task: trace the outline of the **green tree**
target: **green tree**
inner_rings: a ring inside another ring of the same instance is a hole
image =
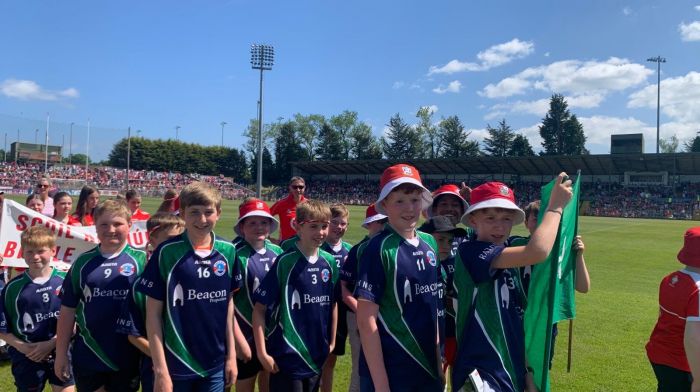
[[[507,154],[509,156],[531,156],[535,155],[533,149],[528,140],[524,135],[516,134],[514,138],[510,148]]]
[[[441,120],[438,126],[438,130],[441,140],[442,146],[440,158],[460,158],[478,156],[480,153],[478,142],[467,139],[471,132],[466,132],[460,120],[457,116],[451,116]]]
[[[379,141],[372,133],[372,129],[368,124],[361,122],[356,125],[351,131],[349,135],[350,139],[351,153],[351,159],[365,160],[380,159],[382,158],[382,150]]]
[[[541,155],[579,155],[588,153],[585,147],[585,143],[586,139],[582,125],[580,124],[575,115],[572,116],[568,109],[568,105],[563,96],[559,94],[554,94],[550,101],[550,109],[543,119],[542,124],[539,128],[540,134],[543,140],[542,145],[545,148]]]
[[[659,140],[659,149],[661,153],[677,153],[679,146],[679,140],[676,135],[673,135],[668,138]]]
[[[393,160],[414,159],[423,157],[422,145],[422,141],[418,132],[415,128],[405,123],[398,113],[390,119],[387,132],[381,141],[383,153],[388,159]]]
[[[700,135],[696,136],[696,137],[689,140],[684,143],[684,151],[687,152],[700,152]]]
[[[257,148],[258,142],[258,123],[257,119],[250,119],[247,128],[243,131],[243,135],[246,139],[246,143],[244,145],[244,150],[252,157],[256,155],[258,150]],[[276,125],[280,123],[281,119],[280,118],[276,124],[263,124],[263,145],[269,148],[271,142],[274,138],[276,129]]]
[[[318,136],[318,143],[317,143],[315,156],[322,160],[343,160],[343,150],[344,146],[340,134],[332,127],[329,124],[325,123],[321,127]]]
[[[426,157],[431,159],[438,158],[441,147],[441,141],[439,137],[438,128],[432,123],[433,110],[427,106],[423,106],[417,111],[416,116],[419,120],[417,125],[417,129],[424,139],[424,144],[427,150]]]
[[[81,165],[85,165],[87,160],[87,156],[84,154],[72,154],[71,156],[70,154],[72,164]],[[92,163],[92,161],[89,162]]]
[[[298,113],[294,115],[294,122],[296,123],[297,131],[301,144],[307,155],[305,160],[313,160],[315,155],[315,147],[321,127],[326,123],[324,116],[316,114],[304,115]]]
[[[502,119],[498,124],[497,128],[494,128],[487,124],[487,129],[489,136],[484,139],[484,152],[488,155],[498,157],[504,157],[508,155],[508,151],[511,149],[513,141],[515,138],[515,134],[509,125],[507,125],[506,120]]]
[[[277,181],[277,176],[275,172],[275,167],[272,159],[272,155],[267,147],[264,147],[263,151],[262,168],[262,175],[264,183],[269,183]],[[253,156],[253,159],[251,159],[250,170],[250,178],[251,182],[257,183],[257,156]]]
[[[354,111],[345,110],[341,115],[332,116],[329,122],[332,127],[340,134],[343,146],[342,153],[342,159],[347,160],[350,156],[350,141],[348,137],[351,131],[357,124],[358,113]]]
[[[275,141],[275,166],[276,180],[280,181],[291,177],[292,168],[289,162],[299,161],[303,161],[307,154],[302,146],[302,142],[297,134],[294,121],[288,121],[281,124],[278,130],[278,134]]]

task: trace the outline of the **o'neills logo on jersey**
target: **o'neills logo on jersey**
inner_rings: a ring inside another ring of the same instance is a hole
[[[172,301],[172,305],[173,307],[185,305],[185,301],[193,301],[206,300],[213,303],[226,300],[228,296],[227,290],[223,289],[221,290],[203,291],[199,291],[195,289],[189,289],[185,292],[182,286],[178,283],[173,290]]]
[[[91,289],[86,285],[83,290],[84,302],[88,303],[92,301],[93,298],[100,297],[110,297],[116,299],[123,299],[128,295],[129,289],[102,289],[98,287]]]

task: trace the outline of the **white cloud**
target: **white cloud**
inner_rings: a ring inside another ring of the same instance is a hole
[[[447,87],[443,87],[443,85],[440,85],[432,90],[434,92],[438,94],[444,94],[448,92],[454,93],[458,93],[461,89],[462,85],[460,81],[456,80],[455,80],[451,82],[450,82]]]
[[[605,98],[603,94],[597,93],[590,94],[583,94],[575,96],[565,98],[570,108],[594,108],[598,107]]]
[[[61,91],[53,91],[44,89],[34,81],[26,80],[7,79],[0,84],[0,93],[8,97],[23,100],[36,100],[53,101],[63,97],[64,98],[76,98],[80,96],[78,90],[72,87]]]
[[[489,98],[496,98],[507,97],[519,94],[523,94],[531,85],[529,81],[525,79],[514,77],[508,77],[495,84],[488,84],[483,90],[478,92],[479,95],[488,97]]]
[[[610,141],[610,135],[617,134],[644,133],[645,143],[649,143],[652,132],[655,136],[655,128],[635,118],[631,117],[624,118],[605,116],[593,116],[591,117],[580,117],[578,118],[583,126],[585,134],[587,138],[587,143],[609,145]]]
[[[664,79],[661,82],[661,111],[675,121],[686,123],[693,122],[700,122],[700,81],[700,73],[692,71],[684,76]],[[657,102],[657,84],[650,84],[644,88],[630,95],[627,105],[630,108],[656,108]]]
[[[546,52],[545,54],[544,52],[544,57],[550,57],[550,52]]]
[[[405,82],[401,81],[395,81],[392,86],[393,89],[398,89],[402,88],[405,84]]]
[[[700,5],[698,5],[693,8],[697,11],[700,11]]]
[[[622,9],[622,13],[626,16],[628,16],[632,14],[632,9],[628,6],[627,6]]]
[[[502,117],[507,113],[530,114],[542,117],[547,113],[550,107],[550,97],[532,101],[517,101],[510,103],[505,103],[493,105],[489,110],[484,119],[489,120]],[[591,108],[598,107],[605,97],[601,94],[584,94],[565,98],[569,109],[578,108]]]
[[[542,123],[538,123],[531,126],[527,127],[520,128],[516,130],[516,133],[523,135],[527,138],[535,153],[543,150],[542,145],[543,140],[539,133],[539,128]]]
[[[688,24],[681,23],[678,28],[681,35],[681,40],[689,42],[696,41],[700,41],[700,21],[694,21]]]
[[[530,41],[523,41],[516,38],[508,42],[492,46],[485,50],[478,53],[477,58],[481,62],[462,62],[455,59],[440,67],[436,66],[429,67],[428,75],[439,74],[451,74],[460,72],[475,71],[484,71],[510,62],[516,59],[526,57],[534,51],[534,44]]]

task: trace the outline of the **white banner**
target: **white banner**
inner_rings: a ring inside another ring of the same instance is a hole
[[[20,243],[21,232],[32,226],[41,225],[46,227],[57,236],[57,249],[55,260],[60,267],[63,263],[71,264],[81,254],[93,248],[99,243],[96,233],[95,226],[70,226],[39,213],[7,198],[3,204],[2,218],[0,222],[0,255],[2,259],[1,266],[18,267],[27,267],[22,257],[22,251]],[[148,242],[148,235],[145,221],[132,222],[131,230],[128,240],[129,244],[135,248],[145,250]]]

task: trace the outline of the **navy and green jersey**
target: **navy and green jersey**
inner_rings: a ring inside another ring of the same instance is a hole
[[[382,347],[383,359],[390,385],[403,380],[409,380],[416,377],[423,379],[427,377],[438,378],[437,320],[440,283],[440,266],[437,256],[437,244],[431,235],[418,231],[414,246],[393,230],[390,225],[386,225],[385,229],[369,241],[361,256],[354,295],[359,299],[371,301],[379,305],[378,328]],[[360,376],[371,377],[364,356],[360,358]]]
[[[523,290],[526,296],[527,296],[529,290],[530,280],[534,266],[529,264],[528,266],[520,267],[519,270]],[[510,247],[521,246],[525,246],[529,243],[530,237],[512,236],[506,241],[506,246]]]
[[[271,312],[268,328],[267,351],[275,360],[281,372],[293,379],[303,379],[320,374],[323,365],[329,353],[330,335],[336,283],[338,279],[338,271],[334,258],[325,251],[319,250],[317,260],[312,263],[295,246],[280,256],[255,292],[253,302],[265,304]]]
[[[348,257],[349,251],[353,246],[349,243],[341,240],[341,246],[339,250],[335,251],[328,243],[324,242],[321,249],[327,252],[333,256],[336,262],[336,265],[339,271],[345,262],[347,257]]]
[[[241,236],[237,236],[230,242],[235,246],[233,247],[237,248],[245,243],[245,239]]]
[[[54,268],[48,280],[42,283],[35,283],[26,271],[13,279],[7,284],[0,295],[0,332],[11,334],[25,342],[39,342],[51,339],[56,335],[57,318],[59,314],[61,302],[58,296],[66,274]],[[11,347],[10,352],[12,357],[24,357],[23,354]]]
[[[143,271],[147,253],[126,246],[121,252],[108,258],[102,255],[99,246],[80,255],[71,267],[63,283],[61,294],[61,305],[70,308],[75,308],[76,316],[77,332],[72,348],[72,365],[97,371],[116,371],[129,366],[136,360],[137,351],[128,341],[126,335],[115,335],[115,326],[133,283]]]
[[[299,240],[299,237],[296,233],[295,235],[287,239],[282,241],[279,245],[282,249],[284,251],[286,251],[295,246],[297,241]]]
[[[466,232],[466,236],[457,236],[453,237],[452,246],[452,255],[456,255],[457,251],[458,248],[461,243],[476,239],[476,233],[474,229],[470,227],[465,228]]]
[[[365,236],[361,241],[350,249],[347,257],[340,270],[340,280],[346,282],[349,291],[352,293],[354,290],[358,268],[358,262],[361,256],[362,252],[366,246],[370,238],[369,236]]]
[[[204,256],[197,254],[185,232],[164,242],[157,248],[149,262],[137,286],[137,290],[154,299],[163,302],[163,335],[166,362],[172,379],[179,380],[195,379],[208,376],[223,369],[226,355],[226,333],[228,302],[233,292],[240,287],[241,274],[236,259],[236,250],[230,242],[212,235],[213,241],[212,248],[208,255]]]
[[[497,269],[490,267],[506,247],[480,241],[470,241],[460,245],[455,263],[454,288],[458,298],[457,321],[457,354],[452,375],[453,387],[456,391],[468,381],[468,375],[476,368],[482,379],[490,385],[493,390],[504,391],[523,391],[526,372],[523,321],[525,298],[517,268],[505,269]]]
[[[122,311],[117,321],[116,332],[123,335],[141,337],[147,339],[146,322],[146,307],[145,309],[146,296],[135,288],[141,282],[137,279],[132,286],[126,301],[122,305]],[[152,361],[150,357],[138,351],[141,358],[141,374],[152,373]]]
[[[282,253],[282,249],[278,246],[266,240],[265,247],[258,252],[255,251],[251,245],[244,241],[237,246],[237,258],[242,277],[242,287],[236,294],[234,298],[235,304],[236,317],[239,327],[246,338],[253,351],[254,349],[254,341],[252,329],[252,317],[254,305],[253,300],[254,291],[258,288],[265,277],[272,267],[277,257]]]
[[[445,312],[445,337],[455,337],[455,309],[456,297],[453,288],[455,261],[455,256],[450,257],[441,261],[441,266],[443,271],[445,292],[444,293],[443,301]]]

